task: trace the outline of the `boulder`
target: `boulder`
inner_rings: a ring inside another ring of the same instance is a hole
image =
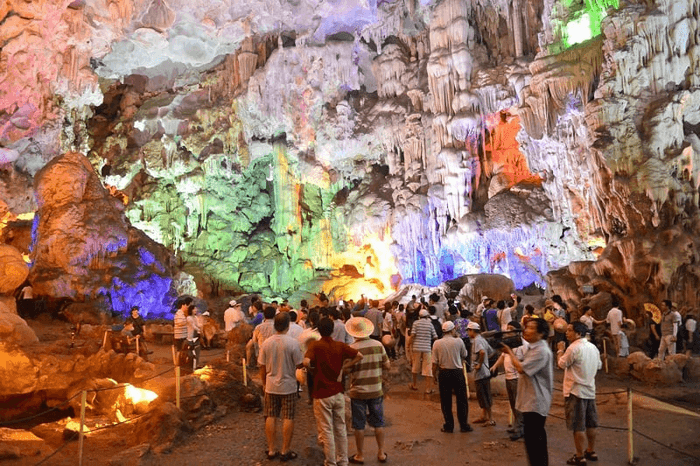
[[[154,453],[159,454],[167,451],[175,445],[186,439],[188,433],[193,431],[192,427],[185,417],[183,412],[177,408],[173,403],[166,402],[155,406],[150,415],[139,419],[133,429],[133,439],[138,442],[147,440],[151,442]]]
[[[515,287],[513,281],[509,278],[505,276],[497,274],[478,274],[474,275],[467,275],[445,283],[454,288],[453,283],[461,285],[458,297],[459,301],[474,310],[481,301],[482,296],[488,296],[496,301],[509,299],[511,293],[515,292]]]
[[[640,351],[636,351],[638,352],[634,352],[627,357],[627,364],[635,371],[642,373],[644,368],[651,360],[646,354]]]
[[[642,372],[642,379],[645,383],[654,384],[671,385],[681,382],[683,378],[681,369],[672,361],[662,361],[657,359],[653,359],[645,366]]]
[[[36,389],[39,379],[35,364],[32,359],[21,349],[4,341],[0,343],[0,371],[0,400],[4,397],[31,393]]]
[[[695,357],[691,357],[687,359],[686,370],[686,375],[689,382],[700,382],[700,358]]]
[[[0,244],[0,294],[10,294],[16,290],[27,278],[29,273],[29,269],[27,264],[24,260],[21,253],[14,247],[4,244]]]
[[[38,338],[33,330],[27,325],[26,321],[16,314],[2,311],[3,306],[0,305],[0,341],[22,345],[37,342]]]

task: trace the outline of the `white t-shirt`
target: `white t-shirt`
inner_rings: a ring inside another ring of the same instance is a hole
[[[244,314],[240,308],[229,307],[224,314],[225,327],[225,331],[228,332],[234,328],[235,328],[241,323],[245,321]]]
[[[583,315],[579,318],[580,322],[585,324],[588,328],[588,329],[592,331],[593,329],[594,324],[593,319],[591,316]]]
[[[614,307],[610,309],[607,315],[606,320],[610,325],[612,335],[618,335],[621,330],[622,320],[623,318],[621,309]]]
[[[697,327],[697,321],[693,319],[687,319],[685,325],[685,327],[690,336],[691,335],[695,332],[695,331]]]
[[[290,322],[289,331],[288,329],[287,335],[294,339],[298,339],[299,337],[302,333],[304,329],[299,325],[295,322]]]
[[[28,285],[21,290],[20,295],[20,299],[24,299],[29,300],[33,299],[33,290],[32,286]]]
[[[511,308],[506,308],[502,310],[499,310],[498,316],[500,325],[502,331],[507,331],[507,326],[512,320]]]

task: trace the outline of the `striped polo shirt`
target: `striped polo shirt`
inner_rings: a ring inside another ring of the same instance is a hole
[[[429,318],[419,318],[413,325],[411,329],[411,334],[414,335],[413,346],[413,351],[415,352],[430,353],[432,346],[432,340],[437,338],[437,334],[434,326]]]
[[[349,346],[358,350],[363,356],[363,360],[351,367],[350,380],[351,387],[348,392],[349,398],[362,399],[373,399],[383,396],[382,383],[382,366],[388,359],[387,355],[382,344],[374,339],[366,338],[367,339],[358,340]]]
[[[178,309],[174,317],[174,327],[173,331],[174,335],[174,339],[183,339],[187,338],[187,321],[183,311]]]

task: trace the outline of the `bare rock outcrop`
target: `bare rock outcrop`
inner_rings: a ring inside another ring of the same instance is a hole
[[[16,303],[12,294],[26,279],[29,273],[29,269],[20,252],[12,246],[6,245],[0,245],[0,341],[8,343],[21,344],[36,342],[38,339],[34,331],[29,327],[24,319],[17,315]]]
[[[80,154],[70,152],[54,159],[36,175],[35,188],[39,207],[35,246],[32,255],[34,263],[29,276],[37,294],[83,300],[101,297],[115,311],[126,313],[131,305],[140,305],[143,315],[152,317],[167,314],[172,299],[172,273],[170,252],[130,225],[124,214],[124,203],[105,189],[87,158]]]

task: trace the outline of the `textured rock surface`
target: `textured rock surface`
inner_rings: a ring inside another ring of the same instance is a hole
[[[50,406],[59,405],[83,388],[94,385],[94,381],[108,378],[122,382],[136,383],[154,374],[155,370],[154,366],[133,354],[118,354],[113,351],[107,352],[102,351],[96,352],[90,347],[85,347],[82,352],[72,349],[64,342],[53,344],[38,344],[22,348],[3,342],[0,346],[0,356],[3,364],[0,368],[0,398],[5,401],[21,395],[27,396],[23,402],[5,410],[2,415],[2,419],[10,419],[16,415],[37,409],[45,403]]]
[[[38,339],[34,331],[29,327],[24,319],[13,313],[4,311],[2,306],[0,303],[0,340],[6,342],[21,345],[36,342]]]
[[[0,96],[0,161],[10,168],[0,177],[7,186],[25,186],[21,195],[0,186],[0,195],[13,216],[33,210],[26,182],[55,155],[70,151],[85,153],[104,181],[125,194],[124,214],[134,226],[175,253],[178,266],[196,278],[198,287],[208,293],[224,288],[286,295],[301,287],[334,289],[385,295],[391,274],[429,287],[465,274],[498,273],[508,275],[519,289],[534,282],[544,287],[547,273],[575,261],[593,261],[608,246],[600,261],[583,275],[563,279],[560,291],[576,303],[583,299],[580,287],[600,284],[600,293],[639,297],[626,303],[635,314],[640,302],[668,297],[694,305],[698,302],[697,247],[699,136],[696,2],[539,1],[343,2],[222,2],[119,0],[106,6],[97,0],[29,3],[12,0],[0,7],[1,63],[8,63]],[[34,265],[50,293],[88,293],[84,286],[48,275],[59,257]],[[123,251],[124,222],[115,222],[113,233],[99,232],[106,245]],[[341,271],[354,267],[364,281],[353,287]]]
[[[29,273],[29,269],[22,256],[18,250],[11,246],[0,244],[0,294],[10,294],[25,281]]]
[[[172,278],[170,253],[141,232],[131,227],[123,214],[123,203],[106,191],[87,159],[78,153],[68,153],[54,159],[36,175],[36,190],[38,206],[36,221],[35,242],[31,257],[34,262],[30,278],[36,294],[80,299],[103,298],[108,309],[126,313],[132,304],[141,305],[143,315],[163,315],[168,311],[172,300]]]

